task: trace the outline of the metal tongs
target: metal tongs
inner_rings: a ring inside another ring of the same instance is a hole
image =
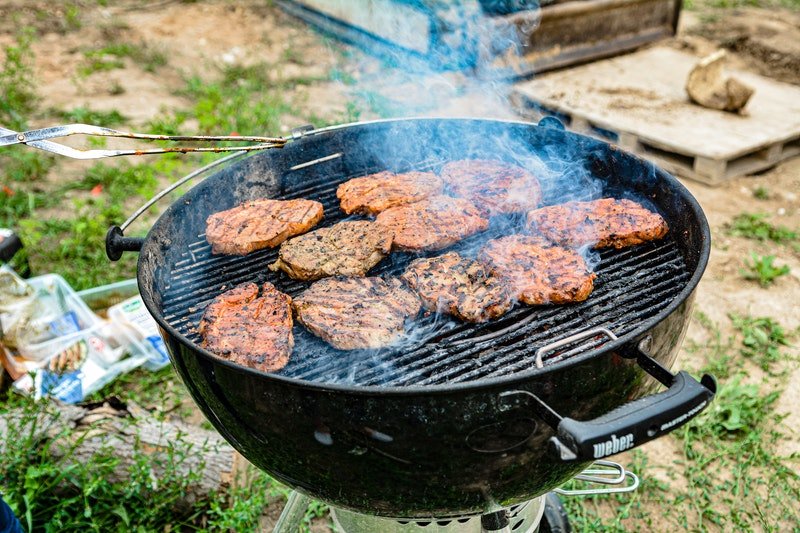
[[[287,140],[279,137],[247,136],[174,136],[132,133],[86,124],[67,124],[22,132],[18,132],[0,127],[0,147],[18,144],[25,144],[46,151],[77,159],[94,159],[130,155],[138,155],[174,152],[182,153],[193,152],[208,152],[249,151],[283,147]],[[145,149],[101,149],[81,150],[48,140],[73,135],[82,135],[153,140],[184,141],[220,141],[253,142],[258,143],[245,146],[182,147],[168,147]]]

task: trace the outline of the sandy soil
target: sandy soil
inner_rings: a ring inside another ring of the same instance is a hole
[[[98,7],[96,2],[79,2],[81,30],[70,29],[65,8],[45,1],[1,0],[0,5],[0,45],[9,43],[17,24],[32,24],[40,34],[35,44],[37,79],[47,106],[70,108],[83,105],[100,110],[117,109],[140,125],[166,108],[184,108],[192,104],[175,92],[184,85],[182,75],[193,72],[207,75],[219,64],[267,62],[275,66],[275,75],[287,79],[304,76],[325,78],[334,67],[354,77],[355,84],[322,81],[286,89],[289,97],[320,117],[344,117],[347,102],[360,90],[375,91],[395,104],[397,114],[514,116],[508,107],[499,104],[480,87],[465,85],[463,76],[452,74],[430,77],[425,84],[411,84],[401,76],[389,75],[380,62],[342,45],[334,45],[264,1],[155,2],[148,5],[130,1],[113,2],[113,7]],[[723,226],[741,212],[764,212],[773,223],[800,229],[800,157],[758,175],[737,179],[715,188],[684,181],[706,212],[713,231],[714,246],[709,267],[699,287],[695,307],[720,325],[723,335],[733,334],[729,313],[775,317],[789,330],[800,327],[800,252],[789,247],[769,245],[727,236]],[[684,13],[680,35],[671,45],[696,51],[700,55],[721,45],[732,51],[733,64],[791,83],[800,84],[800,15],[791,12],[748,8],[708,17],[694,12]],[[129,61],[124,69],[96,73],[84,79],[73,74],[83,57],[82,51],[114,38],[165,51],[169,66],[150,74]],[[777,263],[789,265],[792,271],[766,290],[739,277],[739,270],[750,251],[777,255]],[[783,424],[785,429],[794,428],[795,434],[780,445],[783,452],[800,452],[800,410],[800,372],[795,365],[779,403],[779,410],[788,414]],[[670,475],[672,462],[682,456],[672,440],[662,439],[643,447],[650,461],[649,473],[666,483],[679,485],[682,481]],[[696,369],[703,363],[684,350],[675,366]],[[687,338],[701,343],[707,340],[707,331],[692,323]],[[753,189],[764,186],[771,194],[768,200],[754,200]],[[414,91],[427,95],[427,105],[421,108],[412,105]],[[286,116],[281,128],[284,132],[301,123],[301,118]],[[72,165],[66,174],[80,172],[80,167]],[[366,109],[360,118],[375,116]]]

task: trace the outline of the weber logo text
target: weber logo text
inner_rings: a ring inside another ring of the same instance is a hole
[[[595,444],[593,444],[593,454],[595,459],[618,453],[633,447],[634,445],[634,439],[632,433],[630,433],[619,438],[614,434],[611,435],[611,439],[607,441]]]

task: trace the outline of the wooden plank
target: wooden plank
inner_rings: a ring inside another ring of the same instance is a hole
[[[748,115],[739,115],[703,108],[689,102],[683,88],[689,70],[698,58],[673,49],[659,47],[548,75],[515,85],[513,101],[522,112],[529,115],[549,110],[565,116],[594,135],[604,130],[606,139],[665,164],[682,175],[711,183],[718,183],[729,178],[766,169],[800,152],[800,88],[748,73],[734,72],[738,78],[754,87],[756,91],[746,109]]]

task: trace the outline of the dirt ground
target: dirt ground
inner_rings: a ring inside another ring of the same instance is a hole
[[[333,44],[264,1],[227,2],[222,0],[197,1],[113,2],[109,7],[83,2],[81,31],[68,31],[63,22],[65,15],[61,7],[39,2],[53,13],[49,21],[31,18],[19,6],[36,4],[22,0],[1,0],[0,5],[0,45],[9,43],[15,26],[28,23],[37,27],[42,34],[35,43],[37,82],[49,106],[71,108],[81,105],[100,110],[118,110],[139,125],[159,114],[162,109],[190,105],[178,91],[184,84],[182,74],[195,71],[208,72],[221,63],[251,63],[265,61],[276,66],[276,77],[309,76],[321,80],[287,89],[290,98],[320,117],[341,117],[354,94],[366,87],[392,101],[403,102],[397,85],[390,82],[379,61],[339,44]],[[723,335],[733,334],[729,313],[774,317],[788,330],[800,329],[800,252],[790,247],[777,247],[727,236],[722,228],[741,212],[768,212],[772,223],[800,229],[800,158],[794,158],[758,175],[735,179],[715,188],[684,180],[707,214],[713,233],[714,244],[711,261],[697,293],[696,308],[721,326]],[[684,12],[679,35],[670,44],[702,54],[721,45],[731,51],[733,65],[790,83],[800,84],[800,14],[784,10],[747,8],[731,9],[724,13]],[[105,41],[111,35],[165,51],[170,67],[151,74],[132,67],[97,73],[79,79],[72,74],[82,58],[81,50]],[[463,77],[453,74],[434,77],[422,90],[443,103],[423,111],[438,115],[513,116],[506,106],[488,108],[462,87]],[[788,414],[782,425],[792,436],[780,445],[784,453],[800,452],[800,370],[795,365],[779,403],[779,410]],[[788,265],[792,271],[766,290],[741,278],[738,272],[751,251],[777,255],[776,263]],[[663,474],[680,453],[663,438],[644,447],[654,475],[669,483],[679,482]],[[703,364],[685,349],[675,366],[695,369]],[[708,332],[693,322],[686,338],[702,343],[707,340]],[[353,84],[328,80],[331,69],[337,69],[353,77]],[[300,124],[300,120],[287,115],[281,126],[281,134]],[[769,191],[769,199],[754,200],[754,189],[761,187]],[[366,111],[360,117],[366,119],[377,114]],[[71,172],[80,172],[81,166],[70,165]]]

